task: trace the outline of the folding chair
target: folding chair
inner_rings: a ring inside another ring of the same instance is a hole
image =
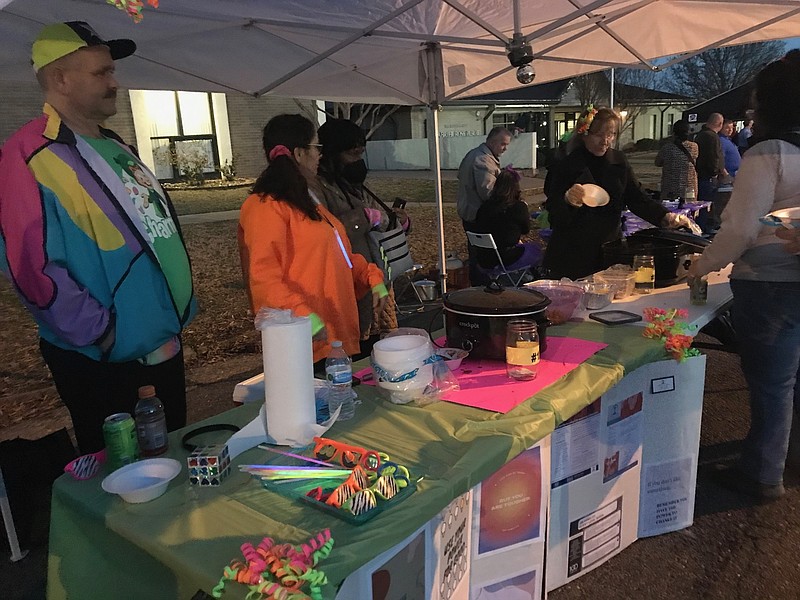
[[[423,264],[414,264],[412,268],[407,270],[395,279],[393,283],[395,291],[395,297],[398,314],[407,314],[411,312],[424,312],[424,301],[421,297],[417,288],[414,284],[414,279],[422,270]],[[417,304],[412,306],[404,305],[401,306],[400,302],[404,294],[406,294],[410,287],[417,299]]]
[[[466,231],[469,244],[475,247],[494,250],[496,256],[499,263],[497,267],[489,269],[478,266],[481,270],[494,280],[498,280],[500,276],[506,276],[513,287],[519,287],[527,275],[531,278],[532,274],[529,268],[527,267],[510,271],[506,268],[492,235],[488,233],[477,233]],[[519,273],[519,277],[515,278],[515,274]]]

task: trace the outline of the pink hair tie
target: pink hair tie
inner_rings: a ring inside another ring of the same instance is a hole
[[[274,161],[277,157],[281,156],[285,156],[292,157],[292,153],[289,148],[284,145],[276,145],[269,153],[268,158],[270,162]]]

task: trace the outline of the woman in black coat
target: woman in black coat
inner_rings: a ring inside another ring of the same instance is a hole
[[[536,267],[541,263],[542,253],[538,245],[532,242],[520,243],[521,237],[530,232],[530,213],[528,205],[521,199],[520,174],[516,171],[507,167],[498,174],[490,197],[482,204],[470,229],[477,233],[488,233],[492,235],[506,269],[510,271]],[[477,258],[479,266],[484,269],[491,269],[500,265],[493,249],[477,248]]]
[[[640,186],[624,154],[612,147],[619,130],[620,120],[616,113],[607,108],[587,111],[579,120],[577,128],[569,142],[566,157],[551,166],[545,186],[546,200],[545,207],[548,211],[552,234],[545,253],[543,265],[550,278],[568,277],[574,280],[604,269],[601,244],[621,238],[621,216],[626,207],[635,214],[653,224],[673,228],[694,225],[688,217],[670,213],[659,203],[651,199]],[[589,206],[584,203],[589,194],[582,184],[596,184],[608,193],[610,200],[603,206]]]

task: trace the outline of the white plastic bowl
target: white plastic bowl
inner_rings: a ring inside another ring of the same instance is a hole
[[[606,190],[601,187],[594,184],[582,184],[585,194],[582,202],[587,206],[592,207],[598,207],[606,205],[610,201],[610,197]]]
[[[165,458],[152,458],[143,460],[121,467],[106,477],[101,484],[102,489],[109,493],[117,494],[125,501],[131,503],[143,503],[154,499],[164,494],[170,481],[176,477],[181,471],[181,465],[177,460]]]
[[[468,351],[458,348],[437,348],[436,354],[443,357],[445,359],[445,363],[451,371],[453,371],[459,368],[464,358],[468,356]]]

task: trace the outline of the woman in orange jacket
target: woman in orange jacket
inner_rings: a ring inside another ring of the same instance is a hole
[[[263,307],[291,309],[295,315],[310,317],[312,323],[314,362],[326,359],[333,340],[340,340],[349,355],[358,354],[360,334],[356,300],[372,290],[373,304],[380,310],[387,294],[381,270],[353,252],[344,227],[310,192],[308,183],[315,178],[320,154],[314,123],[300,115],[279,115],[269,121],[263,130],[263,144],[269,165],[259,177],[241,209],[238,233],[240,256],[247,291],[254,313]]]

